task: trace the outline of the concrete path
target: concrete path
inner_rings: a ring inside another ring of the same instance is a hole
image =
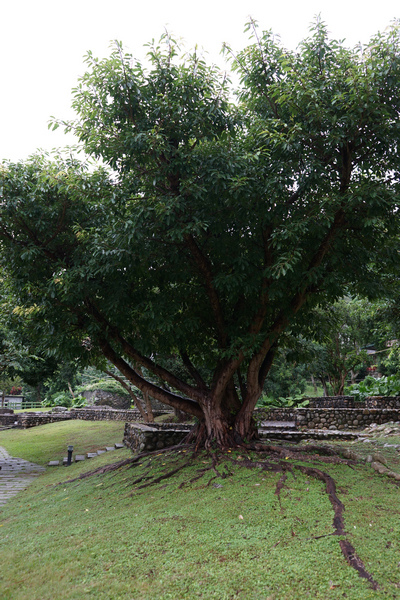
[[[11,457],[3,447],[0,447],[0,507],[19,492],[27,487],[33,480],[36,476],[46,469],[41,466],[19,458]]]

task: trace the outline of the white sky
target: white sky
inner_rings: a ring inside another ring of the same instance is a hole
[[[394,0],[367,1],[363,0],[285,0],[250,0],[239,2],[232,0],[203,0],[196,2],[177,0],[67,0],[62,3],[56,0],[0,0],[0,159],[20,160],[26,158],[38,148],[49,149],[75,143],[73,137],[66,137],[59,128],[55,133],[46,128],[50,117],[69,118],[73,116],[71,109],[71,90],[85,70],[83,56],[90,49],[98,57],[108,56],[110,40],[119,39],[138,59],[145,55],[144,44],[161,35],[165,27],[176,36],[184,39],[189,47],[197,43],[210,53],[210,60],[224,67],[223,58],[219,54],[223,42],[229,42],[236,51],[246,46],[247,36],[242,33],[249,14],[258,21],[262,29],[271,29],[279,35],[285,47],[294,48],[307,34],[309,24],[319,12],[333,36],[338,39],[345,38],[351,47],[359,41],[364,43],[379,30],[384,30],[394,18],[400,17],[400,8]]]

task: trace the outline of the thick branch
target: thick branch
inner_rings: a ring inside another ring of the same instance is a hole
[[[105,357],[113,364],[117,367],[119,371],[125,375],[129,381],[143,392],[147,392],[156,399],[166,404],[195,416],[199,418],[203,418],[203,412],[199,404],[189,399],[179,396],[159,387],[143,378],[127,363],[117,354],[106,339],[103,338],[99,340],[100,347]]]
[[[129,385],[120,377],[116,375],[110,371],[106,370],[105,373],[112,377],[117,381],[118,381],[123,388],[127,391],[133,400],[136,407],[139,411],[142,417],[145,421],[147,420],[147,416],[145,411],[140,401]]]
[[[190,375],[194,380],[197,384],[198,388],[206,392],[208,392],[207,386],[200,374],[196,369],[190,359],[186,351],[180,351],[180,355],[184,364],[188,371]]]
[[[124,353],[131,358],[136,363],[147,369],[164,381],[190,398],[197,401],[204,399],[204,390],[203,392],[181,380],[165,368],[155,364],[152,360],[142,355],[130,344],[125,340],[117,329],[109,323],[102,313],[97,308],[92,300],[87,299],[86,304],[90,312],[99,324],[106,330],[108,335],[120,345]]]
[[[203,282],[205,289],[210,301],[211,307],[216,323],[219,344],[223,348],[227,348],[227,335],[225,329],[225,325],[223,313],[218,294],[214,286],[211,264],[207,256],[203,254],[203,253],[192,236],[187,234],[184,239],[197,267],[203,278]]]

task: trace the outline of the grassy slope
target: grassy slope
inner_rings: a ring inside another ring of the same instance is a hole
[[[210,470],[202,479],[178,488],[211,463],[205,455],[176,476],[140,491],[133,482],[146,472],[161,473],[186,461],[188,452],[172,456],[159,455],[136,466],[70,483],[63,482],[102,464],[131,456],[127,449],[104,455],[88,463],[50,470],[0,511],[0,551],[1,555],[0,596],[3,600],[77,600],[95,598],[99,600],[189,600],[197,598],[223,600],[295,600],[304,598],[329,599],[347,598],[351,600],[400,598],[400,506],[398,485],[364,466],[353,469],[343,465],[319,465],[336,479],[339,496],[346,506],[345,519],[348,538],[381,588],[374,592],[343,559],[336,536],[331,536],[333,512],[322,483],[296,472],[296,478],[289,474],[279,498],[275,493],[280,474],[243,468],[228,462],[217,470],[232,474],[221,480]],[[0,444],[10,449],[8,432],[0,432]],[[24,443],[27,449],[31,443],[25,436]],[[72,430],[79,422],[68,423]]]
[[[122,442],[124,427],[124,423],[116,421],[104,421],[98,422],[74,420],[55,423],[27,429],[12,429],[0,432],[0,446],[4,446],[11,455],[45,465],[51,460],[60,460],[67,455],[67,445],[73,445],[75,454],[82,454],[113,445],[117,442]]]

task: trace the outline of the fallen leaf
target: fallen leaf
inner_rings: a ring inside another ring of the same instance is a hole
[[[245,518],[241,515],[239,515],[239,519],[243,520]]]

